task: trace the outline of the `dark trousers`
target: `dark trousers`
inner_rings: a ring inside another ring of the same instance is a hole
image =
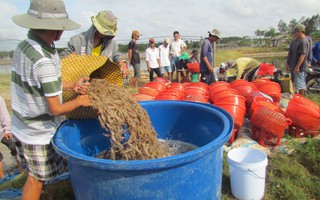
[[[158,77],[162,77],[162,75],[160,69],[161,68],[150,68],[149,77],[151,83],[154,79],[153,77],[154,73],[155,72]]]
[[[201,82],[203,82],[207,84],[208,85],[209,85],[214,82],[215,82],[215,78],[213,73],[207,72],[201,72]]]

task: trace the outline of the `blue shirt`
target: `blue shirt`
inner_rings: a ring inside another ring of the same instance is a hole
[[[317,62],[318,60],[320,63],[320,41],[316,43],[315,44],[312,48],[312,52],[313,56],[312,62],[313,64]]]
[[[208,57],[207,58],[210,64],[211,63],[213,62],[213,51],[212,46],[208,38],[206,38],[203,43],[201,47],[201,51],[200,58],[201,58],[200,65],[200,72],[203,73],[209,73],[209,71],[207,67],[207,66],[203,60],[204,57]]]

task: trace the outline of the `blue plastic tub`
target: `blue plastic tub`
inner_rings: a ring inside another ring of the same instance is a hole
[[[182,141],[198,146],[199,148],[182,154],[159,159],[130,161],[117,161],[94,158],[98,153],[108,148],[109,143],[107,138],[101,134],[104,132],[97,119],[83,120],[69,120],[62,124],[52,140],[53,145],[57,152],[67,160],[72,187],[77,200],[98,200],[102,199],[115,200],[142,199],[146,200],[189,199],[221,199],[222,171],[222,147],[229,139],[233,130],[233,119],[227,112],[213,105],[200,103],[176,101],[152,101],[141,103],[142,107],[146,109],[157,132],[159,138]]]

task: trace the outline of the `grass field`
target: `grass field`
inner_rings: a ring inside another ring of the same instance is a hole
[[[301,200],[320,199],[320,141],[312,138],[307,138],[304,142],[286,135],[285,136],[289,148],[294,150],[290,155],[279,152],[275,152],[268,160],[266,186],[265,199],[297,199]],[[53,184],[48,185],[44,187],[41,199],[57,199],[61,200],[74,199],[73,193],[71,187],[70,181],[66,180]],[[228,166],[226,159],[226,153],[224,153],[223,158],[224,166],[223,164],[222,197],[225,200],[234,199],[231,193]],[[1,95],[6,101],[8,107],[10,108],[9,84],[10,76],[6,75],[0,74],[0,91]],[[26,174],[24,173],[11,181],[0,185],[0,191],[7,188],[22,188],[26,178]],[[230,50],[225,52],[221,52],[225,57],[221,58],[221,61],[227,58],[232,58],[241,57],[245,51],[250,53],[249,50]],[[319,95],[310,95],[307,97],[320,104]],[[137,91],[136,89],[128,89],[132,93]]]

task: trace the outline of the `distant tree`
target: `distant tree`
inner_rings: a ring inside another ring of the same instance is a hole
[[[288,31],[288,27],[287,23],[282,20],[280,20],[278,24],[278,31],[281,33],[287,33]]]

